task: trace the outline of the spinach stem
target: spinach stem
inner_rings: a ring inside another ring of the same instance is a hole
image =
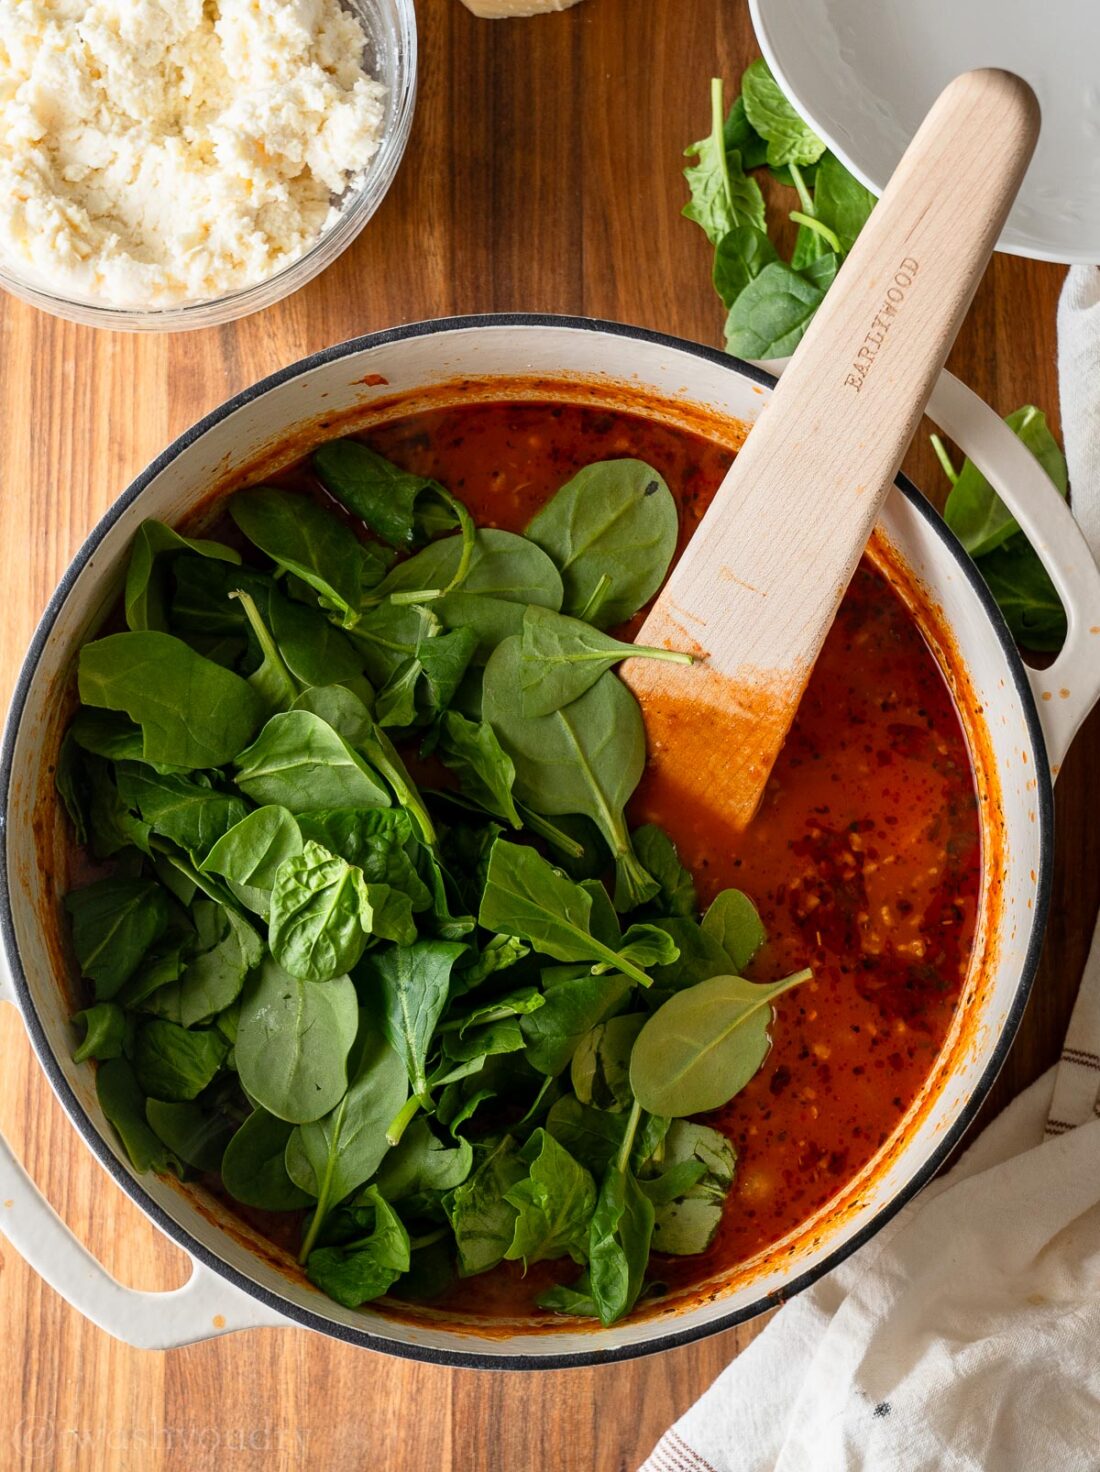
[[[433,1231],[416,1238],[410,1238],[409,1247],[410,1253],[432,1245],[446,1237],[450,1229],[446,1226],[442,1226]]]
[[[516,803],[517,809],[527,827],[540,836],[560,852],[573,859],[583,858],[585,850],[582,845],[571,838],[542,815],[536,813],[521,803]]]
[[[722,78],[712,78],[711,87],[712,120],[711,129],[712,142],[720,162],[726,200],[731,211],[733,206],[732,191],[727,154],[725,146],[724,125],[724,82]]]
[[[958,483],[959,475],[954,466],[942,438],[934,432],[930,437],[931,443],[938,460],[953,487]]]
[[[813,201],[799,166],[791,162],[788,166],[791,177],[799,197],[802,211],[807,215],[813,217],[815,213]]]
[[[386,1129],[386,1140],[391,1147],[398,1145],[408,1125],[423,1105],[419,1096],[413,1094]]]
[[[635,1136],[641,1118],[642,1108],[638,1100],[634,1099],[616,1162],[616,1168],[621,1172],[625,1172],[628,1167]]]
[[[822,237],[838,255],[842,253],[840,241],[834,231],[817,218],[801,211],[790,211],[789,216],[791,221],[811,229]]]

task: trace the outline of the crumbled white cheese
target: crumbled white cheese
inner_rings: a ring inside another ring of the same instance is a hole
[[[218,296],[262,280],[306,251],[339,213],[335,199],[371,161],[381,136],[385,91],[363,68],[365,37],[357,18],[331,0],[0,0],[0,259],[18,274],[54,291],[125,307],[166,306]]]

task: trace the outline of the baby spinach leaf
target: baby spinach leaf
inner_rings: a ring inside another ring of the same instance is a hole
[[[507,1198],[508,1191],[528,1174],[528,1170],[517,1154],[514,1141],[506,1135],[497,1145],[483,1155],[473,1175],[453,1192],[446,1205],[458,1248],[460,1276],[467,1277],[489,1270],[503,1260],[513,1241],[518,1211]]]
[[[685,916],[674,916],[655,922],[670,935],[679,950],[677,960],[668,966],[655,968],[653,974],[654,987],[659,991],[681,990],[714,976],[729,974],[732,965],[729,956],[715,935],[702,929],[698,922]]]
[[[230,1006],[239,995],[248,972],[260,964],[264,951],[261,939],[242,917],[208,900],[198,900],[193,907],[200,949],[187,963],[181,977],[162,986],[144,999],[143,1008],[184,1027],[190,1027],[210,1020]]]
[[[616,1155],[621,1145],[627,1121],[623,1113],[612,1113],[583,1103],[573,1094],[566,1094],[551,1106],[546,1121],[546,1130],[595,1176],[601,1177]]]
[[[621,1112],[629,1109],[633,1101],[630,1078],[631,1049],[647,1020],[644,1014],[631,1013],[612,1017],[597,1025],[582,1039],[571,1059],[571,1082],[576,1096],[581,1103],[612,1112]]]
[[[944,518],[973,558],[979,558],[1005,543],[1019,531],[1019,525],[974,463],[967,458],[950,492],[944,510]],[[1068,476],[1065,458],[1050,430],[1045,414],[1033,405],[1026,405],[1006,417],[1006,423],[1033,454],[1063,497],[1067,494]]]
[[[435,1029],[448,999],[451,971],[465,947],[453,941],[422,940],[410,945],[400,945],[368,954],[364,963],[364,973],[369,984],[378,989],[383,1030],[392,1048],[404,1062],[413,1091],[426,1107],[430,1107],[430,1095],[426,1073],[427,1055]]]
[[[645,761],[645,733],[638,701],[610,671],[567,707],[534,720],[523,716],[516,696],[519,686],[520,640],[507,640],[495,651],[485,670],[484,714],[516,767],[515,798],[547,816],[584,814],[594,821],[610,847],[616,867],[616,909],[628,910],[657,894],[657,886],[634,855],[623,811],[643,772]]]
[[[212,540],[195,540],[183,537],[162,522],[150,518],[140,525],[132,543],[124,596],[126,623],[131,630],[167,630],[166,593],[164,576],[157,560],[163,554],[185,552],[239,566],[241,560],[239,554],[227,545]]]
[[[228,1143],[221,1164],[222,1183],[233,1198],[243,1204],[264,1210],[287,1211],[307,1205],[311,1198],[292,1181],[286,1169],[285,1158],[287,1142],[296,1127],[259,1107],[247,1118]]]
[[[631,836],[634,850],[645,869],[659,885],[659,892],[652,903],[661,914],[680,917],[694,917],[698,903],[694,882],[691,874],[680,861],[675,845],[662,829],[651,823],[635,829]]]
[[[528,1168],[528,1174],[506,1189],[503,1198],[517,1210],[512,1240],[505,1254],[506,1259],[523,1261],[525,1268],[535,1262],[559,1258],[568,1254],[580,1265],[587,1261],[588,1228],[596,1203],[596,1185],[590,1173],[572,1157],[554,1137],[541,1128],[535,1130],[519,1153],[519,1158]]]
[[[716,1236],[736,1168],[736,1152],[726,1137],[712,1128],[678,1118],[672,1122],[664,1141],[661,1163],[662,1173],[655,1183],[664,1187],[664,1199],[656,1199],[650,1181],[642,1180],[641,1187],[654,1202],[655,1216],[652,1246],[654,1250],[675,1255],[691,1255],[705,1252]],[[682,1191],[677,1189],[669,1197],[668,1188],[677,1172],[685,1167],[694,1167],[694,1180]]]
[[[764,230],[764,202],[758,185],[743,174],[741,158],[723,123],[723,87],[720,79],[714,79],[711,86],[712,114],[711,130],[707,137],[688,147],[684,156],[696,156],[698,162],[683,170],[691,191],[691,200],[682,213],[700,225],[713,243],[742,222]]]
[[[370,1235],[343,1245],[318,1248],[309,1253],[306,1269],[308,1278],[336,1301],[349,1308],[355,1308],[384,1294],[410,1266],[410,1247],[408,1234],[396,1213],[375,1187],[369,1187],[362,1201],[374,1207],[374,1226]]]
[[[379,773],[392,791],[399,804],[406,809],[424,841],[429,844],[435,843],[434,827],[418,789],[389,738],[374,722],[362,701],[351,691],[339,685],[310,688],[296,702],[298,710],[311,712],[326,722],[368,762],[373,772]],[[319,793],[312,807],[348,806],[377,807],[389,804],[367,803],[344,804],[325,802]]]
[[[591,1029],[624,1006],[633,986],[633,981],[619,973],[593,975],[590,967],[549,968],[543,972],[544,1004],[537,1011],[523,1018],[520,1025],[527,1045],[526,1057],[531,1066],[548,1075],[556,1075],[566,1067],[579,1045]]]
[[[533,849],[499,840],[493,846],[478,919],[485,928],[529,941],[536,950],[565,962],[585,961],[608,965],[611,970],[622,970],[628,977],[646,987],[650,982],[645,972],[597,939],[590,931],[592,897],[580,886],[555,869]]]
[[[140,727],[119,712],[82,708],[74,718],[69,728],[72,738],[81,749],[114,762],[128,761],[143,762],[143,739]]]
[[[875,195],[857,180],[830,151],[825,151],[819,159],[814,184],[814,207],[816,216],[830,228],[837,238],[841,254],[847,255],[877,202]]]
[[[780,260],[764,267],[747,285],[733,303],[726,322],[726,351],[748,359],[765,359],[786,357],[792,354],[824,296],[824,289],[813,284],[802,275]]]
[[[616,947],[617,965],[622,970],[628,961],[647,970],[672,965],[678,958],[679,952],[674,940],[665,928],[656,924],[636,923],[629,927]]]
[[[240,601],[261,655],[261,663],[247,677],[252,688],[260,695],[268,712],[285,711],[291,708],[299,692],[298,687],[284,661],[280,651],[265,624],[253,599],[246,591],[237,589],[230,596]]]
[[[270,912],[270,896],[278,869],[285,860],[302,852],[303,839],[295,818],[284,806],[270,805],[255,809],[226,832],[211,848],[201,866],[204,873],[212,873],[224,877],[236,897],[248,908],[266,919]]]
[[[609,1325],[631,1310],[640,1294],[647,1264],[654,1221],[654,1209],[633,1174],[628,1162],[641,1110],[635,1102],[617,1158],[604,1174],[590,1225],[588,1250],[591,1297],[602,1323]]]
[[[390,806],[390,797],[369,765],[328,722],[308,709],[297,709],[272,716],[251,746],[241,752],[236,762],[238,785],[255,803],[281,805],[294,814],[318,808],[382,808]]]
[[[119,1057],[104,1061],[96,1070],[96,1089],[98,1101],[105,1117],[118,1134],[134,1168],[141,1173],[151,1170],[163,1173],[171,1171],[182,1178],[184,1165],[168,1148],[147,1123],[145,1111],[146,1100],[130,1063],[125,1058]]]
[[[714,938],[729,957],[735,972],[739,974],[766,941],[767,936],[758,912],[749,897],[737,889],[727,889],[717,895],[701,921],[703,931]]]
[[[405,1133],[399,1145],[390,1150],[382,1162],[376,1182],[379,1191],[387,1200],[397,1201],[431,1192],[452,1190],[468,1178],[473,1162],[473,1151],[468,1141],[460,1138],[456,1146],[449,1147],[433,1133],[427,1119],[422,1116],[413,1121]],[[406,1076],[402,1068],[401,1076],[403,1084]]]
[[[494,934],[469,963],[453,975],[451,991],[453,996],[469,992],[500,971],[512,967],[530,954],[529,948],[521,941],[514,937]]]
[[[225,833],[243,820],[248,810],[240,797],[222,792],[211,786],[206,778],[197,779],[176,774],[160,774],[139,763],[121,762],[116,767],[117,790],[123,802],[157,833],[193,854],[204,855]]]
[[[144,761],[188,769],[221,767],[233,759],[254,736],[263,718],[263,701],[240,676],[196,654],[187,643],[163,632],[147,631],[114,634],[82,646],[79,657],[78,678],[80,698],[86,705],[124,711],[142,728]]]
[[[314,452],[314,468],[328,492],[388,545],[408,551],[417,541],[457,525],[473,537],[474,525],[466,508],[436,481],[403,469],[358,440],[330,440]]]
[[[436,749],[441,759],[458,777],[463,792],[488,812],[504,819],[517,829],[523,826],[512,796],[515,774],[514,763],[504,751],[491,725],[486,722],[474,723],[455,711],[447,711],[442,720]]]
[[[714,287],[726,307],[731,307],[739,295],[766,266],[779,260],[778,254],[762,227],[741,223],[723,234],[716,243],[712,275]]]
[[[243,607],[229,596],[236,588],[248,591],[262,611],[270,611],[271,601],[276,595],[274,577],[253,568],[182,555],[173,559],[171,564],[174,587],[170,610],[170,631],[185,638],[197,648],[202,640],[208,645],[216,641],[236,641],[241,653],[249,641],[249,631]]]
[[[82,975],[94,981],[97,1001],[110,1000],[135,972],[150,946],[164,934],[169,921],[168,897],[160,886],[151,881],[107,878],[72,892],[65,898],[65,908],[71,918],[73,944]]]
[[[307,841],[301,853],[285,860],[279,868],[271,896],[269,943],[274,959],[292,975],[311,982],[326,981],[350,971],[358,962],[372,933],[408,944],[416,937],[409,898],[383,885],[367,886],[361,871],[313,841]]]
[[[287,1172],[296,1184],[316,1199],[317,1205],[300,1254],[303,1261],[309,1256],[328,1211],[373,1176],[390,1147],[386,1137],[387,1128],[406,1101],[409,1086],[401,1059],[365,1018],[360,1024],[353,1077],[348,1090],[334,1109],[316,1122],[299,1125],[288,1139],[286,1154]]]
[[[477,639],[471,658],[471,666],[483,666],[493,649],[506,638],[520,633],[526,605],[503,597],[470,592],[461,589],[436,600],[432,605],[432,611],[445,630],[468,629]],[[468,678],[477,672],[471,668],[467,670],[454,702],[462,700]],[[553,569],[555,579],[560,583],[557,572]]]
[[[325,606],[338,615],[346,628],[358,621],[361,590],[377,582],[384,572],[384,562],[376,552],[367,548],[348,527],[303,495],[264,487],[237,493],[229,503],[229,513],[244,536],[274,561],[279,572],[293,574],[315,590]]]
[[[246,984],[242,997],[235,1056],[241,1082],[251,1098],[277,1117],[295,1123],[306,1123],[320,1118],[338,1103],[347,1086],[346,1063],[358,1029],[358,1010],[354,985],[347,976],[323,982],[304,982],[288,974],[269,956]]]
[[[1056,652],[1063,645],[1067,632],[1066,613],[1052,580],[1021,531],[992,552],[982,557],[979,568],[1016,641],[1031,650]]]
[[[315,841],[360,869],[369,886],[385,885],[408,896],[413,913],[431,908],[431,894],[417,872],[408,853],[414,837],[410,814],[403,808],[380,809],[322,809],[300,815],[300,830],[304,839]]]
[[[520,649],[521,712],[528,717],[547,715],[574,700],[592,686],[604,672],[627,657],[651,658],[679,663],[692,663],[691,654],[621,642],[586,623],[531,604],[524,613]]]
[[[104,1060],[121,1056],[127,1039],[127,1018],[121,1007],[111,1002],[100,1002],[87,1009],[76,1012],[71,1021],[84,1030],[83,1039],[72,1055],[72,1061],[79,1063],[89,1059]]]
[[[583,468],[554,495],[529,523],[525,534],[551,557],[561,574],[564,588],[563,612],[605,629],[628,620],[657,592],[666,575],[678,541],[678,516],[675,502],[662,476],[644,461],[626,458],[599,462]]]
[[[199,1171],[210,1172],[218,1170],[227,1144],[233,1133],[233,1126],[222,1113],[204,1109],[201,1105],[190,1102],[172,1102],[149,1098],[145,1104],[147,1123],[173,1155]]]
[[[770,984],[751,983],[736,975],[716,976],[675,994],[648,1020],[635,1042],[630,1064],[630,1083],[636,1099],[651,1113],[676,1117],[694,1115],[719,1107],[744,1088],[762,1064],[770,1045],[768,1030],[774,1016],[772,1000],[813,976],[807,969]]]
[[[349,637],[330,622],[319,609],[282,596],[273,591],[269,601],[271,632],[286,667],[297,683],[304,688],[320,685],[334,684],[361,677],[363,661]]]
[[[191,1030],[164,1019],[151,1019],[138,1025],[134,1040],[133,1065],[139,1085],[144,1093],[163,1100],[180,1102],[192,1100],[212,1082],[225,1059],[229,1045],[220,1032],[210,1029]]]
[[[768,142],[767,162],[774,166],[793,163],[798,165],[815,163],[825,153],[825,144],[800,118],[781,91],[764,59],[759,58],[747,68],[742,77],[742,97],[747,118],[755,131]]]
[[[469,564],[460,586],[464,593],[478,594],[521,604],[536,603],[557,609],[562,603],[562,583],[554,560],[525,537],[497,529],[477,529]],[[411,558],[396,565],[374,593],[375,598],[407,597],[425,592],[434,597],[453,596],[455,579],[460,570],[461,538],[445,537],[430,544]]]

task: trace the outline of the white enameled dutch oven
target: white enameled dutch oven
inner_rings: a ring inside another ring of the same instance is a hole
[[[944,374],[929,412],[990,477],[1044,558],[1069,614],[1069,638],[1056,663],[1041,673],[1025,668],[983,583],[942,522],[910,485],[898,480],[877,533],[952,647],[953,682],[972,744],[987,823],[985,896],[973,963],[954,1029],[922,1096],[879,1156],[824,1212],[760,1261],[688,1295],[661,1300],[612,1328],[486,1324],[343,1309],[306,1283],[278,1253],[197,1189],[133,1173],[97,1104],[92,1067],[74,1064],[67,969],[58,920],[62,832],[51,776],[76,654],[118,597],[131,537],[146,516],[178,524],[218,486],[248,477],[324,437],[337,417],[360,409],[366,423],[377,400],[459,380],[496,380],[494,397],[509,397],[509,380],[545,377],[558,385],[573,376],[618,403],[641,391],[662,400],[669,419],[708,412],[751,424],[766,402],[772,380],[761,371],[710,349],[626,326],[550,317],[495,316],[414,325],[349,342],[296,364],[234,398],[183,435],[134,482],[91,534],[60,584],[36,632],[19,679],[3,743],[4,832],[0,864],[0,917],[7,968],[0,994],[19,1007],[42,1065],[77,1128],[122,1189],[195,1261],[191,1281],[172,1293],[138,1292],[117,1284],[69,1233],[7,1149],[0,1149],[0,1229],[46,1280],[98,1325],[135,1346],[170,1347],[244,1327],[296,1323],[356,1344],[423,1359],[487,1367],[552,1367],[620,1358],[677,1345],[741,1322],[800,1289],[863,1242],[927,1181],[957,1143],[995,1076],[1020,1021],[1037,962],[1048,901],[1052,848],[1052,774],[1100,689],[1100,577],[1074,521],[1040,468],[1000,420],[959,382]]]

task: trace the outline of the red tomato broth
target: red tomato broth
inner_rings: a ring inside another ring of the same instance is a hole
[[[706,1254],[688,1258],[654,1257],[654,1275],[672,1290],[684,1289],[759,1255],[827,1205],[882,1148],[921,1091],[944,1044],[966,976],[981,897],[981,837],[975,785],[963,729],[942,671],[910,610],[869,558],[864,558],[826,642],[757,816],[746,833],[733,834],[714,811],[690,807],[650,769],[631,804],[631,823],[658,822],[674,838],[705,903],[725,886],[743,887],[759,907],[771,940],[748,971],[761,981],[812,965],[814,981],[780,999],[769,1057],[748,1088],[707,1121],[724,1131],[738,1149],[738,1171],[720,1232]],[[468,404],[428,410],[390,421],[363,436],[374,448],[409,470],[436,478],[466,502],[478,523],[518,531],[569,476],[595,460],[627,455],[645,459],[663,473],[680,506],[685,545],[733,458],[729,448],[690,431],[614,408],[533,402]],[[522,1269],[513,1263],[458,1284],[433,1307],[478,1317],[536,1312],[534,1300],[550,1281],[570,1280],[577,1271],[569,1260]],[[685,762],[693,740],[714,741],[713,730],[683,732]]]

